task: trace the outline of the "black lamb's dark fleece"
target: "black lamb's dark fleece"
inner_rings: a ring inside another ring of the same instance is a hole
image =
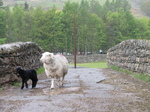
[[[26,86],[27,89],[28,87],[27,81],[30,79],[32,80],[32,88],[36,87],[37,82],[38,80],[36,71],[34,69],[24,70],[20,67],[19,67],[16,69],[16,73],[20,74],[16,76],[20,76],[22,79],[22,84],[21,89],[25,88],[24,87],[24,82]]]

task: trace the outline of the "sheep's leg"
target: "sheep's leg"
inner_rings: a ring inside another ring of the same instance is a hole
[[[64,81],[65,73],[64,75],[63,73],[62,82],[62,87],[64,83]]]
[[[51,78],[51,89],[54,89],[54,78]]]
[[[57,80],[58,87],[59,86],[60,87],[61,86],[61,82],[59,77]]]
[[[57,84],[59,88],[61,85],[61,81],[59,76],[56,76]]]
[[[63,86],[64,76],[62,77],[61,86]]]
[[[60,80],[61,79],[57,78],[57,85],[60,86]]]

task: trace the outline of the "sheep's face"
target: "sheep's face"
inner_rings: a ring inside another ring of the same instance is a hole
[[[42,54],[42,56],[40,60],[41,62],[46,64],[50,64],[52,59],[53,59],[53,53],[45,52]]]

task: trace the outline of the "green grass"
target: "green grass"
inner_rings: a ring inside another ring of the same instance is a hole
[[[133,73],[131,75],[137,78],[146,82],[150,82],[150,76],[146,74],[141,74],[143,73],[139,74]]]
[[[146,82],[150,82],[150,76],[147,74],[139,73],[135,73],[127,70],[123,70],[115,66],[110,66],[111,69],[121,72],[126,73],[138,79],[142,80]]]
[[[37,74],[39,75],[44,72],[44,68],[42,66],[41,68],[37,70]]]
[[[0,87],[0,92],[4,90],[2,89],[4,88]]]
[[[16,82],[12,84],[14,85],[12,86],[16,86],[16,87],[21,85],[21,84]]]
[[[107,62],[105,61],[101,62],[97,62],[89,63],[77,63],[77,66],[81,67],[94,68],[107,68]],[[42,67],[41,68],[37,70],[37,74],[39,75],[44,72],[45,69]],[[68,64],[73,66],[75,64],[72,63]]]
[[[85,63],[77,63],[76,66],[81,67],[94,68],[107,68],[107,64],[104,60],[104,62],[99,62]],[[71,65],[75,65],[72,63],[68,64]]]

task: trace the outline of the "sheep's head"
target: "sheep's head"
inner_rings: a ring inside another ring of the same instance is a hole
[[[53,59],[53,53],[45,52],[42,54],[42,56],[40,60],[41,62],[46,64],[50,64],[52,59]]]

